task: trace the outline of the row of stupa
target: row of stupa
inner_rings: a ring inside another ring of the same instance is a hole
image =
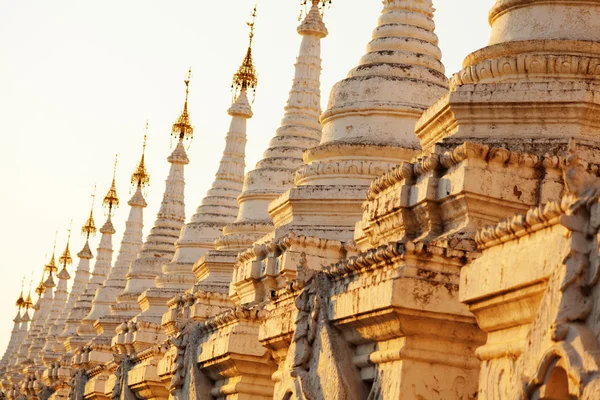
[[[333,87],[326,112],[320,110],[321,41],[328,33],[319,10],[326,2],[315,0],[297,30],[302,39],[283,119],[258,165],[244,176],[245,122],[252,114],[246,93],[257,85],[250,47],[234,79],[236,93],[226,145],[214,183],[187,225],[184,216],[184,166],[189,162],[183,143],[193,132],[187,109],[188,78],[184,109],[172,129],[178,143],[168,160],[171,167],[159,213],[149,235],[142,243],[143,188],[148,179],[143,158],[132,179],[136,188],[119,253],[113,266],[111,213],[118,201],[113,184],[103,202],[108,211],[92,271],[88,242],[80,252],[71,293],[67,292],[69,249],[46,265],[37,303],[22,295],[10,343],[0,364],[4,394],[11,399],[286,399],[476,399],[600,399],[600,260],[599,254],[600,212],[600,0],[497,0],[490,13],[491,44],[467,56],[460,72],[447,79],[434,29],[432,0],[387,0],[360,64]],[[87,238],[96,230],[91,216],[82,229]]]

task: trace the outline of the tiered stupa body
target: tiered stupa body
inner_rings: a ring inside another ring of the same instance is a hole
[[[21,293],[16,303],[18,309],[17,314],[13,320],[13,327],[7,348],[0,362],[0,366],[2,373],[6,373],[6,366],[11,363],[11,362],[17,354],[19,345],[21,344],[27,333],[31,319],[29,314],[29,310],[33,305],[30,292],[26,299],[23,296],[23,287]]]
[[[58,281],[54,295],[53,302],[47,317],[45,325],[41,332],[40,339],[43,337],[43,342],[42,351],[34,355],[32,354],[34,362],[41,367],[42,361],[45,365],[54,362],[59,356],[53,352],[52,347],[57,339],[57,331],[55,327],[59,318],[67,303],[68,297],[68,281],[71,277],[67,271],[67,266],[73,265],[69,247],[70,237],[70,228],[69,230],[69,236],[66,247],[59,259],[59,265],[61,268],[57,275]]]
[[[67,303],[60,317],[55,326],[55,333],[58,334],[56,343],[53,344],[53,352],[60,354],[65,352],[64,342],[68,337],[63,336],[64,328],[67,319],[72,309],[75,305],[79,298],[84,292],[90,276],[90,261],[93,257],[92,253],[89,246],[89,236],[96,234],[96,229],[93,217],[93,205],[88,218],[85,224],[82,228],[82,233],[86,238],[85,244],[81,250],[77,255],[79,262],[75,271],[73,285],[71,289]]]
[[[39,297],[37,302],[34,307],[35,311],[30,326],[30,328],[23,342],[19,347],[16,359],[13,364],[19,366],[29,359],[30,350],[34,343],[34,341],[40,334],[53,300],[53,289],[56,285],[52,279],[43,280],[46,272],[52,273],[56,271],[55,256],[53,251],[52,257],[49,263],[45,265],[41,281],[36,290]],[[41,348],[36,350],[41,350]]]
[[[113,337],[115,327],[128,319],[122,316],[111,315],[110,307],[117,304],[117,296],[122,293],[125,287],[127,274],[130,265],[136,258],[142,247],[143,239],[143,210],[147,205],[142,190],[149,185],[149,176],[146,170],[145,159],[146,136],[145,135],[142,157],[136,169],[132,175],[131,182],[135,188],[135,192],[129,201],[130,211],[125,224],[125,229],[116,260],[113,267],[110,271],[104,285],[97,289],[90,312],[84,319],[84,323],[93,325],[97,335],[101,336],[105,339]]]
[[[218,249],[243,250],[260,238],[273,230],[272,220],[267,211],[269,203],[293,185],[293,174],[302,164],[302,152],[318,144],[321,136],[321,127],[319,123],[319,116],[321,112],[320,103],[321,41],[328,33],[319,13],[317,6],[313,6],[297,30],[302,37],[299,53],[296,61],[294,78],[281,124],[260,161],[256,165],[255,169],[248,172],[245,178],[242,193],[238,199],[240,209],[236,221],[223,229],[224,235],[215,242]]]
[[[271,375],[274,371],[270,362],[265,359],[266,350],[257,343],[260,318],[247,319],[244,307],[230,320],[227,311],[235,306],[227,296],[229,285],[225,281],[220,285],[203,284],[212,270],[221,270],[230,275],[238,253],[273,230],[273,225],[268,212],[268,204],[292,185],[295,170],[302,165],[302,152],[318,144],[321,134],[319,119],[320,105],[321,39],[328,34],[319,11],[318,1],[313,1],[310,11],[297,29],[302,38],[296,63],[294,79],[281,124],[256,168],[246,174],[242,193],[238,199],[240,208],[236,221],[224,227],[222,236],[215,242],[216,250],[207,252],[195,265],[194,272],[198,279],[193,296],[187,295],[170,302],[171,312],[165,316],[165,325],[171,334],[177,335],[174,344],[194,335],[191,331],[182,328],[186,324],[179,322],[183,314],[196,321],[218,319],[225,311],[228,327],[225,331],[209,330],[199,340],[206,344],[201,351],[193,345],[185,347],[191,351],[189,356],[209,366],[210,371],[202,372],[215,381],[210,384],[204,379],[193,388],[181,367],[184,359],[180,347],[172,347],[168,354],[176,350],[173,369],[169,371],[167,362],[161,363],[161,378],[170,383],[170,389],[175,398],[185,399],[203,391],[209,391],[217,397],[267,399],[272,391]]]
[[[161,205],[154,225],[146,239],[138,256],[130,265],[125,288],[117,298],[117,304],[111,306],[111,313],[128,319],[135,317],[142,312],[139,317],[144,319],[145,324],[139,326],[138,335],[124,335],[123,331],[117,331],[117,336],[113,337],[113,345],[127,347],[129,351],[133,350],[131,346],[134,341],[138,348],[144,348],[158,340],[158,336],[160,329],[160,315],[142,314],[151,309],[153,299],[148,297],[142,308],[138,303],[138,297],[149,288],[154,287],[154,279],[161,274],[161,266],[172,260],[175,250],[175,243],[178,238],[185,219],[184,190],[184,168],[189,162],[184,146],[184,140],[191,139],[193,132],[188,112],[188,98],[191,69],[185,82],[186,88],[186,96],[183,110],[178,119],[173,125],[172,134],[177,140],[176,148],[167,159],[171,165]],[[128,323],[134,325],[141,320],[136,318]],[[157,305],[162,306],[160,298]]]
[[[235,99],[228,112],[231,117],[230,127],[225,139],[225,148],[215,178],[207,194],[203,199],[189,223],[185,225],[176,244],[176,251],[172,261],[163,267],[163,274],[156,279],[155,298],[159,291],[164,299],[160,307],[156,307],[154,312],[161,316],[167,311],[166,304],[167,300],[193,286],[196,280],[193,270],[194,264],[209,250],[214,248],[214,242],[221,234],[224,226],[233,222],[238,214],[239,209],[237,199],[242,190],[244,175],[247,120],[253,116],[248,99],[248,90],[256,90],[257,78],[252,58],[252,42],[254,34],[254,23],[252,21],[249,46],[242,64],[234,76],[232,88],[236,90]],[[206,271],[203,277],[203,285],[206,290],[215,290],[220,286],[226,285],[230,279],[230,270],[218,268]]]
[[[100,229],[101,236],[97,251],[96,261],[84,290],[78,298],[74,306],[70,311],[65,324],[64,329],[61,335],[64,339],[64,346],[69,353],[74,352],[77,347],[86,343],[89,339],[96,334],[92,327],[91,332],[83,323],[83,318],[89,313],[97,288],[102,286],[109,272],[112,262],[113,249],[112,248],[112,237],[115,233],[111,218],[113,210],[118,206],[118,200],[115,181],[116,167],[115,162],[115,170],[110,188],[103,200],[103,204],[107,211],[107,218],[104,224]]]
[[[22,331],[22,322],[21,308],[19,307],[17,314],[13,320],[14,325],[12,330],[8,345],[2,358],[0,361],[0,365],[4,368],[13,355],[18,349],[18,343],[20,343],[20,338]],[[27,324],[24,325],[27,329]],[[25,332],[28,330],[26,329]]]
[[[432,0],[384,0],[383,10],[366,53],[345,79],[335,84],[330,94],[328,108],[321,117],[323,132],[320,144],[304,153],[305,165],[297,173],[295,179],[296,186],[271,204],[269,210],[281,237],[286,231],[344,241],[352,238],[355,223],[362,217],[361,205],[372,180],[402,162],[411,160],[421,149],[414,131],[416,122],[424,111],[447,92],[448,81],[445,76],[437,37],[434,32]]]
[[[229,130],[227,134],[225,147],[215,179],[210,189],[188,224],[183,227],[180,237],[176,243],[176,250],[173,259],[170,263],[163,266],[163,274],[156,279],[156,290],[172,293],[166,299],[170,298],[178,292],[188,289],[194,285],[195,279],[192,269],[195,262],[209,250],[214,248],[214,242],[220,235],[224,225],[234,222],[239,210],[237,198],[241,193],[244,175],[246,136],[246,121],[253,116],[247,95],[247,88],[244,87],[229,110],[229,114],[232,118]],[[213,279],[219,281],[218,272]],[[163,307],[160,311],[162,313],[167,309]]]

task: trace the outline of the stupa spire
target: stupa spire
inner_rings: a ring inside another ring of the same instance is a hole
[[[209,190],[189,222],[183,228],[176,244],[176,249],[173,259],[162,267],[162,275],[156,279],[156,286],[161,290],[154,290],[153,296],[161,295],[168,299],[173,296],[173,292],[188,289],[193,286],[196,279],[193,273],[193,264],[207,251],[214,248],[214,241],[221,233],[223,226],[233,222],[238,212],[237,198],[241,192],[244,174],[247,120],[253,116],[247,96],[249,90],[255,91],[257,84],[257,76],[252,60],[252,47],[257,10],[256,5],[253,10],[251,22],[247,23],[250,29],[248,49],[240,67],[233,77],[234,101],[228,112],[231,117],[230,127],[225,139],[225,148],[215,178]],[[165,312],[167,307],[159,307],[156,311]],[[173,289],[172,293],[164,289]]]
[[[150,184],[150,177],[147,171],[145,164],[145,152],[147,141],[148,124],[148,120],[146,120],[145,133],[143,143],[141,159],[131,177],[131,183],[136,189],[138,188],[142,189]]]
[[[51,307],[47,317],[45,325],[42,330],[42,334],[44,345],[41,352],[37,352],[33,358],[36,364],[41,364],[40,361],[43,360],[45,364],[52,362],[58,357],[53,351],[53,346],[56,341],[57,332],[57,321],[66,305],[68,292],[67,287],[70,276],[66,267],[72,265],[72,258],[70,252],[70,241],[72,226],[72,219],[68,231],[67,243],[59,259],[59,266],[62,267],[59,273],[57,274],[58,282]]]
[[[90,214],[86,222],[82,227],[82,231],[81,229],[82,234],[86,237],[86,241],[89,240],[89,236],[93,236],[96,234],[97,228],[96,228],[93,216],[93,211],[95,199],[96,191],[96,186],[94,186],[94,191],[92,194],[92,205],[90,210]]]
[[[183,139],[190,138],[193,132],[188,111],[189,86],[191,77],[191,67],[184,82],[186,93],[184,108],[179,118],[173,125],[172,134],[178,138],[178,142],[174,150],[167,160],[171,164],[160,208],[153,226],[136,259],[131,263],[127,277],[126,287],[117,298],[117,304],[111,306],[111,312],[126,317],[134,317],[140,310],[137,301],[138,296],[148,288],[154,286],[154,278],[161,273],[161,265],[171,260],[175,250],[174,246],[185,220],[184,187],[184,168],[189,162],[183,143]]]
[[[28,313],[29,309],[34,307],[33,301],[31,296],[31,292],[33,281],[33,271],[32,273],[32,277],[31,277],[27,296],[22,304],[21,309],[24,309],[25,311],[21,319],[21,322],[28,322],[31,320]]]
[[[20,337],[22,333],[22,325],[23,319],[27,313],[29,306],[26,302],[24,295],[24,286],[25,276],[22,280],[22,285],[20,294],[15,304],[17,308],[17,313],[13,321],[14,323],[8,345],[2,358],[0,361],[0,366],[4,366],[10,360],[14,353],[17,349],[17,347],[20,342]],[[22,316],[21,311],[23,308],[25,311]],[[26,319],[29,321],[29,318]]]
[[[22,285],[20,294],[15,304],[18,308],[20,313],[20,310],[24,304],[25,302],[25,300],[23,296],[24,287],[25,275],[22,279]]]
[[[296,175],[296,185],[327,185],[332,184],[367,185],[375,178],[403,161],[409,161],[420,149],[419,142],[414,132],[415,124],[424,111],[447,92],[448,81],[445,76],[437,37],[434,32],[432,0],[384,0],[382,12],[365,54],[344,80],[335,84],[331,92],[328,108],[322,115],[323,135],[320,145],[308,151],[304,157],[307,164]],[[329,170],[337,171],[333,173],[322,173]]]
[[[85,287],[80,293],[74,305],[68,314],[65,323],[64,328],[61,334],[66,351],[70,352],[74,351],[75,347],[83,344],[87,341],[87,337],[92,336],[94,332],[84,329],[80,334],[79,329],[82,323],[81,319],[88,314],[91,308],[91,303],[93,299],[97,288],[103,284],[110,269],[112,261],[112,236],[115,232],[111,219],[115,208],[119,205],[119,200],[116,189],[116,176],[117,156],[115,156],[115,160],[113,168],[113,175],[111,184],[102,202],[107,218],[104,224],[100,229],[101,236],[99,245],[97,249],[97,255],[95,264]]]
[[[297,29],[302,39],[295,67],[295,74],[281,123],[263,156],[254,169],[246,174],[242,192],[239,198],[239,211],[236,221],[223,228],[224,237],[219,238],[216,243],[218,249],[231,249],[242,250],[273,229],[272,221],[267,211],[268,204],[293,184],[293,172],[302,165],[302,152],[318,144],[321,134],[321,127],[319,121],[320,109],[320,73],[321,69],[320,46],[321,39],[327,36],[328,32],[319,12],[319,1],[313,1],[311,9]]]
[[[90,261],[93,257],[92,253],[89,246],[89,240],[90,236],[94,236],[96,232],[96,227],[94,223],[93,210],[95,202],[96,190],[96,186],[94,186],[94,190],[92,194],[92,204],[89,217],[81,230],[82,235],[86,238],[85,243],[82,249],[77,255],[79,259],[78,265],[75,271],[74,281],[67,303],[56,324],[56,331],[57,341],[53,346],[53,351],[57,353],[65,353],[65,348],[64,342],[68,337],[65,333],[64,329],[71,311],[81,295],[84,291],[89,280],[90,274]]]
[[[48,313],[52,305],[53,299],[53,289],[55,285],[53,281],[48,281],[45,277],[46,273],[50,274],[51,272],[56,271],[55,257],[56,243],[56,237],[55,237],[52,255],[49,262],[43,266],[42,275],[39,283],[35,290],[38,295],[38,299],[34,307],[34,312],[29,331],[25,337],[19,348],[17,356],[15,360],[15,365],[19,365],[33,354],[42,349],[44,343],[40,337]],[[52,286],[46,286],[51,282]]]
[[[414,132],[416,123],[424,111],[447,92],[448,81],[445,75],[437,37],[434,32],[432,0],[383,0],[383,9],[364,56],[346,78],[335,84],[330,94],[328,108],[321,116],[323,134],[320,144],[304,152],[305,165],[296,172],[295,187],[270,204],[269,210],[279,234],[291,231],[298,234],[342,241],[353,239],[356,224],[363,215],[362,205],[371,181],[404,161],[409,161],[420,152],[420,144]]]
[[[185,86],[185,100],[183,109],[179,117],[173,124],[171,133],[174,138],[178,139],[178,142],[183,142],[183,140],[191,140],[193,136],[193,127],[192,127],[188,111],[189,86],[191,78],[191,73],[192,71],[190,66],[187,76],[184,80]]]
[[[49,263],[45,265],[45,269],[44,271],[48,272],[48,277],[46,281],[44,283],[44,287],[47,288],[52,288],[56,287],[56,285],[53,278],[53,273],[58,271],[57,267],[56,266],[56,260],[55,256],[56,252],[56,236],[55,236],[53,252],[51,257]],[[57,236],[58,232],[56,232]]]
[[[232,89],[234,97],[234,104],[235,101],[242,91],[248,91],[250,90],[255,91],[258,83],[257,73],[254,64],[253,64],[252,49],[253,40],[254,36],[255,22],[257,14],[257,6],[255,6],[253,10],[251,22],[246,23],[250,27],[249,38],[249,42],[245,57],[242,62],[242,63],[233,77],[232,85]]]
[[[141,158],[131,177],[131,183],[135,188],[135,192],[129,202],[130,210],[128,218],[125,224],[125,230],[118,254],[113,267],[110,271],[104,285],[97,289],[90,312],[84,319],[85,323],[93,326],[97,334],[105,338],[113,337],[114,330],[124,319],[120,317],[110,315],[110,306],[116,305],[116,297],[125,289],[126,276],[130,265],[142,248],[143,210],[147,205],[142,191],[150,182],[149,176],[146,170],[144,158],[146,146],[148,127],[148,121],[146,121],[146,131],[144,138]]]

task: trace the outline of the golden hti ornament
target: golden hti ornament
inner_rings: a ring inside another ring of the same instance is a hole
[[[106,211],[108,216],[112,216],[114,209],[118,208],[119,204],[119,200],[117,195],[116,186],[116,169],[117,165],[118,155],[115,155],[115,159],[113,173],[113,177],[111,185],[106,195],[103,200],[102,204]]]
[[[254,100],[256,88],[258,83],[256,70],[253,63],[252,52],[252,48],[255,26],[255,22],[257,14],[257,7],[255,4],[252,15],[252,21],[246,23],[250,28],[249,39],[249,43],[245,57],[241,65],[233,77],[232,88],[234,103],[242,90],[252,90],[253,94],[253,100]]]
[[[68,231],[68,237],[65,249],[59,259],[59,265],[62,265],[62,270],[56,275],[60,279],[70,279],[70,275],[68,273],[66,269],[68,265],[72,265],[72,259],[69,248],[70,244],[70,238],[72,227],[72,219]]]
[[[193,127],[192,127],[188,111],[188,107],[189,85],[191,78],[191,66],[184,81],[186,88],[184,107],[178,119],[173,123],[171,135],[175,138],[180,142],[184,140],[191,140],[193,137]]]
[[[132,174],[131,179],[131,183],[134,187],[139,188],[144,188],[149,186],[150,178],[145,165],[145,152],[147,141],[148,125],[148,121],[146,121],[146,131],[144,135],[143,146],[141,158],[139,163],[135,170]]]
[[[88,240],[90,236],[94,236],[96,234],[97,230],[94,220],[93,215],[93,209],[95,201],[96,190],[96,186],[94,186],[94,191],[92,195],[92,204],[89,217],[88,218],[86,222],[82,227],[81,232],[86,238],[86,240]]]
[[[44,275],[47,271],[48,273],[48,278],[45,280],[43,285],[45,291],[45,288],[52,288],[56,286],[53,279],[53,273],[58,271],[58,269],[56,265],[55,257],[56,243],[56,235],[55,238],[53,250],[51,258],[49,262],[49,263],[44,266]],[[43,281],[43,276],[42,279]]]

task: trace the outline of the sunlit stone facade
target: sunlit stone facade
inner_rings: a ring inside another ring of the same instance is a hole
[[[243,177],[247,119],[253,115],[246,95],[256,84],[249,48],[244,64],[252,81],[241,87],[230,110],[231,123],[216,179],[191,220],[185,224],[183,168],[189,161],[180,140],[169,160],[172,165],[157,223],[144,243],[141,237],[141,213],[146,204],[139,185],[130,203],[131,211],[115,266],[106,256],[111,246],[98,247],[97,261],[107,279],[90,290],[84,289],[92,255],[86,242],[69,299],[62,270],[56,290],[54,255],[46,270],[50,276],[37,287],[38,303],[24,308],[22,295],[9,346],[0,363],[3,394],[12,399],[266,399],[541,400],[600,399],[600,177],[600,0],[497,0],[489,15],[491,34],[489,45],[466,56],[462,70],[447,78],[438,46],[432,0],[386,0],[363,58],[332,89],[326,111],[320,109],[320,82],[321,44],[328,33],[318,8],[323,2],[315,0],[297,30],[302,37],[290,94],[280,126],[258,164]],[[88,308],[81,322],[71,316],[80,303]],[[66,325],[62,333],[52,324],[55,319]]]

